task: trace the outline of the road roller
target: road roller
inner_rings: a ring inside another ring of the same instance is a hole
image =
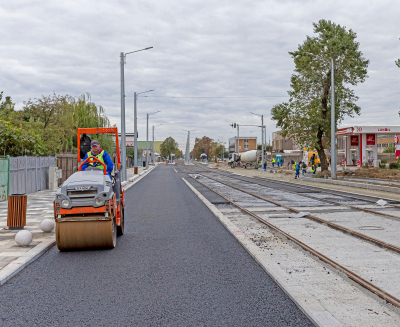
[[[121,185],[120,171],[121,167],[118,140],[118,133],[117,128],[79,128],[78,133],[78,149],[82,149],[80,135],[87,141],[89,134],[115,134],[117,164],[114,165],[114,171],[111,178],[107,175],[105,165],[95,157],[89,157],[81,163],[82,151],[78,156],[78,163],[77,170],[57,190],[54,202],[54,211],[56,227],[56,242],[58,249],[62,251],[103,248],[115,248],[118,236],[124,235],[124,218],[125,194]],[[82,167],[87,162],[98,165],[96,166],[89,165],[83,172]]]

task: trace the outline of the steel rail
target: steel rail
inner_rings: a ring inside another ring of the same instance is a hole
[[[395,306],[400,308],[400,300],[392,295],[384,291],[380,288],[369,282],[364,279],[348,269],[317,251],[312,248],[289,234],[285,232],[276,226],[270,223],[254,213],[236,203],[220,193],[212,189],[208,186],[196,179],[194,179],[198,182],[220,196],[224,198],[238,208],[243,212],[251,216],[269,227],[282,235],[294,243],[310,253],[315,256],[322,261],[330,265],[334,268],[345,274],[349,278],[368,290],[373,293]]]
[[[342,206],[346,206],[348,207],[366,212],[383,216],[393,218],[400,220],[400,217],[398,216],[383,212],[377,211],[375,211],[371,209],[358,207],[355,205],[348,204],[333,200],[315,197],[311,195],[307,194],[308,195],[302,194],[300,195],[306,197],[316,200],[328,202]],[[375,201],[369,200],[365,200],[360,198],[352,197],[344,195],[346,197],[352,198],[358,200],[368,202],[373,202]],[[247,181],[243,179],[241,179],[235,176],[228,176],[227,174],[227,177],[231,177],[242,181],[250,183],[250,181]],[[265,187],[268,187],[276,189],[276,187],[264,185],[255,181],[254,182],[254,183]],[[275,180],[274,180],[263,178],[266,182],[271,181],[276,184]],[[283,190],[286,192],[294,194],[298,194],[295,192],[287,190]],[[286,182],[282,182],[278,181],[277,184],[285,185]],[[307,187],[301,187],[301,186],[297,188],[299,188],[308,189]],[[389,204],[392,206],[397,208],[397,206],[395,205]],[[331,194],[340,196],[341,195],[330,193]],[[298,184],[293,184],[296,185],[296,188]],[[212,173],[214,172],[210,172],[208,173]],[[242,177],[246,177],[248,176],[244,176]],[[329,195],[329,192],[324,192],[328,193]],[[225,174],[220,174],[223,175]]]
[[[322,224],[325,224],[330,227],[359,238],[365,240],[381,247],[389,249],[395,252],[400,253],[400,247],[394,245],[389,243],[384,242],[353,230],[334,223],[315,216],[311,214],[304,215],[304,217],[315,221]],[[227,186],[240,191],[246,193],[255,197],[274,204],[296,213],[300,213],[301,211],[288,206],[276,201],[249,191],[247,191],[235,186],[218,180],[207,176],[205,177]]]
[[[281,181],[264,177],[254,176],[255,177],[251,177],[251,178],[263,180],[283,185],[287,185],[313,191],[318,190],[318,191],[333,195],[341,196],[358,200],[374,203],[377,202],[374,200],[361,198],[354,196],[351,192],[350,194],[352,195],[342,194],[344,193],[348,193],[350,192],[342,191],[336,191],[329,189],[320,187],[316,187],[308,185],[306,186],[297,184],[290,182],[285,181]],[[394,201],[399,202],[399,201],[391,199],[389,199],[381,197],[376,197],[376,199],[383,199],[389,201]],[[400,209],[400,205],[396,204],[389,204],[392,206]],[[244,177],[248,177],[250,176],[239,175]],[[364,195],[367,197],[374,197],[372,196]]]

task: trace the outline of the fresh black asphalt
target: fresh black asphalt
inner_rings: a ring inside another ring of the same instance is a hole
[[[239,244],[181,179],[185,175],[174,171],[173,166],[160,165],[146,177],[126,192],[126,218],[125,235],[119,238],[117,247],[112,250],[69,252],[59,252],[55,247],[45,254],[0,288],[0,326],[314,326],[279,287],[261,268]]]

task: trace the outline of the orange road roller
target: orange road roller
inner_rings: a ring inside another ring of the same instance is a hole
[[[115,134],[117,163],[112,178],[107,175],[105,165],[95,157],[89,157],[80,164],[81,154],[78,154],[78,170],[65,181],[57,191],[54,202],[54,211],[56,226],[56,242],[58,249],[62,251],[101,248],[112,248],[116,246],[117,237],[124,234],[124,217],[125,195],[122,189],[120,173],[121,168],[117,128],[80,128],[78,132],[78,149],[81,149],[80,135],[95,134]],[[86,162],[92,163],[83,172],[81,168]]]

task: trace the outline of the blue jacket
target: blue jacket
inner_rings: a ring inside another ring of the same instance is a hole
[[[300,164],[298,163],[296,163],[296,170],[299,170],[300,168]]]
[[[106,151],[102,149],[100,150],[104,152],[103,154],[103,158],[105,165],[106,163],[106,169],[107,173],[111,178],[111,173],[113,170],[114,165],[110,157]],[[82,165],[81,170],[84,171],[88,166],[88,162],[86,162],[86,163]],[[83,161],[87,159],[88,158],[88,154],[86,154],[83,160]],[[92,154],[94,155],[93,152]]]

